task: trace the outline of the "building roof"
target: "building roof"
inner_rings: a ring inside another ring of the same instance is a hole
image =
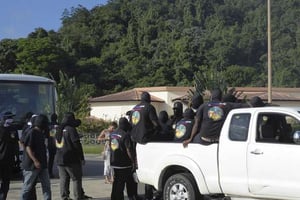
[[[152,88],[135,88],[133,89],[124,91],[108,95],[92,98],[91,97],[90,102],[111,102],[130,101],[141,101],[141,96],[142,92],[147,91],[147,92],[154,91],[163,91],[162,88],[156,88],[158,89]],[[165,102],[165,101],[159,98],[152,95],[151,96],[151,102]]]
[[[167,91],[171,92],[172,91],[181,91],[186,92],[194,87],[175,87],[163,86],[161,87],[148,87],[136,88],[112,94],[99,97],[91,98],[89,102],[108,102],[131,101],[139,101],[141,100],[140,96],[143,91],[152,92]],[[300,101],[300,88],[272,88],[272,100],[277,101]],[[254,96],[259,96],[262,100],[267,101],[268,99],[268,87],[235,87],[235,91],[242,92],[238,99],[250,99]],[[180,100],[184,101],[188,99],[188,94],[171,100],[173,101]],[[152,95],[151,96],[151,102],[165,102],[161,99]],[[209,98],[209,94],[207,92],[204,98]]]
[[[272,88],[272,100],[277,101],[300,101],[300,88]],[[238,93],[242,93],[238,97],[238,99],[248,99],[248,100],[255,96],[259,96],[262,100],[267,101],[268,99],[268,88],[266,87],[235,87],[235,89]],[[173,100],[173,101],[177,100],[186,101],[189,99],[188,95],[183,95],[185,96],[178,97],[174,99]],[[205,93],[204,99],[208,99],[210,98],[210,94],[207,90]]]
[[[272,100],[277,101],[299,101],[300,99],[300,88],[272,88]],[[266,87],[235,87],[236,91],[242,92],[242,93],[239,98],[239,99],[243,99],[244,98],[249,99],[253,97],[254,96],[258,96],[263,100],[268,100],[268,88]]]

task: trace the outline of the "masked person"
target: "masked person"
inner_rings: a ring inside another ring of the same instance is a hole
[[[56,113],[53,113],[50,118],[50,122],[49,129],[50,131],[48,141],[48,161],[48,169],[50,178],[54,178],[53,169],[54,160],[56,152],[55,137],[56,132],[58,128],[58,124],[59,125],[57,121],[57,117],[58,117]]]
[[[180,102],[175,102],[173,106],[173,110],[174,114],[170,117],[170,119],[168,123],[173,129],[174,131],[177,123],[178,122],[183,118],[183,104]]]
[[[158,137],[159,137],[158,140],[161,141],[172,141],[174,137],[174,131],[170,125],[168,123],[169,117],[168,113],[164,110],[162,111],[160,111],[158,116],[160,127],[161,125],[161,130]]]
[[[175,133],[174,140],[172,141],[178,142],[182,142],[190,137],[194,122],[194,112],[191,108],[187,108],[183,114],[183,118],[178,122],[177,123],[175,129]]]
[[[10,112],[5,112],[1,118],[0,133],[0,198],[1,200],[5,200],[7,198],[7,194],[9,190],[11,176],[13,171],[15,160],[15,147],[17,143],[18,145],[18,135],[17,131],[13,128],[12,124],[14,115]]]
[[[40,114],[34,118],[32,126],[33,126],[26,135],[24,142],[24,154],[22,163],[24,180],[23,185],[21,196],[21,200],[30,200],[30,196],[32,193],[32,189],[35,185],[38,179],[41,182],[44,200],[51,200],[51,191],[50,180],[47,167],[47,151],[45,143],[46,136],[46,132],[49,130],[48,125],[49,121],[46,115]]]
[[[76,127],[80,125],[80,120],[76,119],[73,111],[65,113],[61,124],[55,137],[57,150],[56,155],[56,162],[58,166],[59,175],[60,179],[60,193],[62,200],[70,200],[71,198],[69,197],[70,193],[69,189],[70,179],[72,180],[73,184],[73,194],[75,200],[87,199],[91,198],[84,194],[82,187],[82,167],[85,163],[85,161],[82,146],[79,135],[77,131]]]
[[[158,118],[155,107],[151,104],[151,98],[149,93],[144,91],[141,95],[141,102],[135,106],[132,110],[130,117],[130,121],[132,126],[131,133],[131,134],[133,141],[139,143],[144,144],[152,140],[156,139],[157,135],[161,129],[159,123]]]
[[[123,192],[126,184],[127,195],[130,200],[138,200],[137,191],[137,183],[134,181],[133,174],[135,170],[135,152],[134,148],[129,132],[130,128],[130,124],[126,118],[123,117],[119,119],[119,126],[115,131],[110,134],[110,140],[109,140],[111,151],[111,166],[114,171],[114,178],[111,195],[111,200],[124,200],[124,196]]]
[[[31,112],[27,112],[25,118],[25,123],[22,129],[22,133],[21,135],[20,142],[23,148],[24,149],[25,149],[24,144],[26,137],[30,131],[33,127],[34,118],[38,116],[34,114]],[[34,184],[30,193],[28,196],[28,199],[35,200],[37,200],[37,196],[36,191],[35,184]]]
[[[149,93],[147,92],[142,92],[141,97],[141,102],[135,106],[132,110],[130,114],[131,129],[130,133],[135,147],[135,143],[144,144],[150,141],[154,141],[158,139],[159,133],[161,129],[160,125],[159,124],[158,118],[155,107],[151,104],[151,97]],[[153,197],[153,193],[154,187],[150,185],[146,184],[145,185],[145,198],[148,199],[152,199]]]

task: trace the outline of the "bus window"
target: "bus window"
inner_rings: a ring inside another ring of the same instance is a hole
[[[3,112],[9,111],[16,115],[14,119],[18,122],[22,122],[22,120],[27,112],[38,113],[46,114],[50,119],[50,115],[55,112],[55,92],[54,81],[46,81],[51,79],[45,79],[44,77],[45,81],[35,79],[36,76],[31,76],[34,78],[28,78],[25,80],[21,79],[26,75],[11,75],[18,78],[11,78],[9,81],[9,78],[2,79],[0,73],[0,99],[1,97],[0,106],[0,113],[5,113]]]

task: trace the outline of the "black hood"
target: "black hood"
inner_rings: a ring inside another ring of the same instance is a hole
[[[168,121],[169,117],[167,112],[165,111],[161,111],[159,114],[158,118],[160,122],[165,123]]]
[[[250,99],[250,103],[252,107],[262,107],[266,106],[266,105],[259,96],[255,96]]]
[[[223,102],[236,102],[237,100],[237,99],[233,94],[227,93],[229,94],[225,94],[223,98]]]
[[[80,125],[80,124],[79,120],[75,119],[75,116],[73,112],[69,112],[65,113],[65,114],[62,120],[62,125],[63,127],[68,125],[69,126],[76,127]]]
[[[215,89],[211,91],[211,100],[213,101],[217,101],[215,100],[220,101],[222,100],[222,91],[219,89]]]
[[[193,98],[192,96],[192,100],[191,107],[194,109],[198,109],[196,108],[200,107],[200,105],[202,105],[204,101],[203,98],[204,97],[200,94],[194,94]]]
[[[147,92],[143,92],[141,95],[141,101],[144,102],[150,103],[151,102],[151,98],[149,93]]]
[[[188,108],[184,111],[183,116],[185,119],[194,119],[194,115],[195,115],[194,111],[190,108]]]
[[[173,106],[173,109],[183,110],[183,104],[180,102],[175,102]]]
[[[124,131],[126,131],[130,130],[130,125],[127,119],[128,118],[122,117],[119,119],[119,123],[118,128]]]
[[[35,126],[39,127],[41,129],[46,129],[48,127],[49,123],[48,117],[46,115],[40,114],[38,115],[34,118],[33,123],[32,125]]]

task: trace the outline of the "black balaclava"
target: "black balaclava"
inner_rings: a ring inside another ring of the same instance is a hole
[[[266,105],[259,96],[255,96],[250,99],[250,103],[252,107],[264,107]]]
[[[67,125],[72,126],[74,126],[75,122],[75,117],[74,113],[70,112],[69,112],[65,113],[65,114],[62,120],[62,125],[63,127]]]
[[[192,97],[192,101],[191,106],[193,109],[197,109],[197,108],[201,106],[199,105],[202,105],[204,101],[203,98],[204,97],[200,94],[196,94]]]
[[[47,129],[49,124],[49,121],[47,116],[42,114],[40,114],[36,116],[33,121],[33,126],[36,126],[43,130]]]
[[[143,92],[141,95],[141,101],[144,102],[150,103],[151,102],[151,98],[149,93],[147,92]]]
[[[130,129],[130,125],[127,119],[128,118],[122,117],[119,119],[119,123],[118,128],[124,131],[128,131]]]
[[[161,123],[166,123],[168,121],[169,117],[167,112],[165,111],[161,111],[159,114],[158,118]]]
[[[173,106],[174,115],[177,116],[182,116],[183,110],[183,104],[180,102],[175,102]]]
[[[236,102],[237,100],[237,98],[232,94],[228,94],[230,93],[226,94],[225,94],[223,98],[223,102]]]
[[[58,117],[56,113],[53,113],[50,118],[51,122],[56,122]]]
[[[219,89],[215,89],[211,91],[211,100],[214,101],[221,101],[222,99],[222,91],[218,88]]]
[[[185,119],[194,119],[194,115],[195,115],[194,111],[190,108],[188,108],[184,111],[183,116]]]

